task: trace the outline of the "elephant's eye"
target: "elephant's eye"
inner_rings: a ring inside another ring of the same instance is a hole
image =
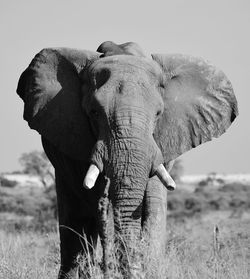
[[[165,88],[165,84],[162,82],[160,82],[159,85],[160,88],[164,89]]]
[[[162,110],[158,110],[156,113],[156,118],[157,118],[162,114]]]
[[[165,89],[166,84],[166,80],[164,76],[161,76],[159,79],[159,83],[158,84],[159,88]]]
[[[156,125],[159,119],[162,114],[162,110],[159,109],[159,111],[158,109],[155,115],[154,123],[154,127],[156,127]]]

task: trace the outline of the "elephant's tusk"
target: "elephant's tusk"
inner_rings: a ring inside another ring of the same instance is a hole
[[[175,190],[176,186],[175,182],[174,181],[168,172],[163,165],[164,164],[160,164],[157,169],[155,173],[161,181],[166,188],[171,191]]]
[[[91,164],[84,179],[83,186],[84,188],[89,189],[93,188],[100,172],[98,168],[93,164]]]

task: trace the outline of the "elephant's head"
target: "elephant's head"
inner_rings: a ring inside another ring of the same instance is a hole
[[[25,103],[24,117],[28,122],[31,128],[35,129],[62,152],[75,159],[84,161],[91,166],[84,179],[85,187],[92,187],[100,171],[110,178],[110,195],[114,208],[118,209],[122,227],[133,226],[140,229],[141,206],[148,179],[156,173],[167,187],[169,181],[162,167],[163,162],[166,166],[181,154],[225,132],[237,115],[237,104],[231,84],[223,73],[204,60],[182,55],[171,55],[153,54],[151,58],[145,56],[139,46],[134,43],[119,45],[109,42],[101,44],[96,52],[77,50],[65,48],[45,49],[38,53],[20,79],[17,91]]]

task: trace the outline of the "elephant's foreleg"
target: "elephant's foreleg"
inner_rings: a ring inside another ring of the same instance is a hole
[[[76,259],[79,253],[87,254],[91,255],[96,244],[98,235],[97,212],[98,188],[89,191],[83,188],[82,184],[84,175],[87,171],[88,165],[80,161],[74,160],[60,152],[57,148],[44,138],[42,138],[44,149],[47,155],[55,168],[56,180],[56,186],[58,206],[59,227],[60,237],[61,266],[59,274],[59,279],[66,278],[77,273],[77,268]]]
[[[88,256],[92,257],[93,250],[96,245],[98,234],[98,229],[97,224],[96,217],[89,215],[88,217],[86,211],[84,215],[84,210],[81,199],[73,195],[67,191],[59,190],[57,190],[58,194],[58,202],[59,224],[60,239],[61,261],[61,266],[59,276],[59,278],[68,278],[67,275],[74,276],[78,273],[78,268],[76,262],[76,258],[80,253]],[[64,182],[57,175],[57,188],[62,188]]]

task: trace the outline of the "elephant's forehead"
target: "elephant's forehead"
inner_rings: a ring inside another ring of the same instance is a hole
[[[134,74],[143,75],[151,76],[156,77],[160,75],[161,71],[158,65],[151,59],[143,57],[139,57],[130,55],[115,55],[113,56],[112,56],[101,58],[93,63],[91,67],[91,71],[96,72],[97,72],[102,69],[107,69],[114,73],[129,73]]]

